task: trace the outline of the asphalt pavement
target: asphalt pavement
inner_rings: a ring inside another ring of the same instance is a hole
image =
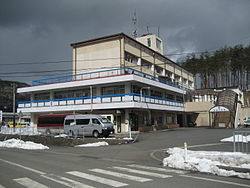
[[[218,187],[223,188],[250,187],[250,180],[233,177],[221,177],[208,174],[165,168],[162,165],[162,159],[168,155],[163,151],[170,147],[182,147],[184,142],[187,142],[190,149],[195,150],[218,151],[233,151],[232,143],[220,143],[221,139],[232,136],[233,129],[190,128],[180,128],[178,129],[145,133],[140,133],[136,142],[128,144],[115,145],[93,148],[80,148],[60,146],[50,146],[50,150],[41,150],[43,151],[33,150],[29,151],[25,150],[0,148],[0,188],[7,187],[99,187],[169,187],[173,188],[186,187],[194,188],[197,187]]]

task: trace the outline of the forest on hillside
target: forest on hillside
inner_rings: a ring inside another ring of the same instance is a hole
[[[215,88],[224,87],[238,87],[244,91],[250,89],[250,45],[246,46],[239,45],[232,47],[225,47],[215,51],[211,53],[206,52],[199,54],[192,54],[188,56],[186,60],[182,64],[183,68],[193,73],[197,79],[196,83],[197,89]]]
[[[22,87],[25,87],[29,86],[28,84],[20,82],[14,81],[16,82],[12,81],[2,80],[0,78],[0,110],[1,110],[5,112],[12,112],[13,110],[13,85],[14,83],[16,88]],[[16,102],[25,101],[29,100],[29,96],[28,96],[24,94],[17,94],[16,97]]]

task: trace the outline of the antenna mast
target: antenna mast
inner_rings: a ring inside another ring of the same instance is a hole
[[[137,26],[136,28],[137,22],[136,10],[135,8],[134,14],[132,20],[132,21],[134,25],[134,29],[133,34],[132,34],[135,39],[137,36]]]

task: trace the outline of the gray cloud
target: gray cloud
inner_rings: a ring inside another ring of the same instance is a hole
[[[28,62],[41,62],[50,61],[71,60],[71,52],[70,43],[122,32],[131,35],[133,29],[132,18],[134,10],[136,9],[138,22],[137,26],[139,34],[147,33],[147,25],[150,32],[157,33],[157,27],[160,26],[160,35],[165,41],[165,53],[169,54],[196,51],[202,51],[240,43],[249,44],[250,40],[249,32],[250,28],[250,0],[154,0],[73,0],[42,0],[38,1],[30,0],[2,0],[0,8],[0,73],[9,72],[59,70],[66,69],[70,69],[70,62],[54,64],[20,65],[10,66],[2,65],[5,64]],[[6,79],[19,80],[27,82],[33,79],[42,78],[43,74],[36,74],[36,77],[13,77],[20,75],[14,74],[0,74],[0,79]],[[178,59],[180,56],[170,56],[174,59]]]

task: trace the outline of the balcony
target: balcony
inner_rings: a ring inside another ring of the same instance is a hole
[[[168,110],[184,111],[184,106],[183,102],[162,98],[152,96],[142,95],[135,93],[127,93],[129,94],[105,95],[89,97],[67,98],[48,100],[32,101],[18,102],[18,111],[27,112],[34,112],[57,111],[80,110],[101,109],[130,108],[145,108],[149,109]]]
[[[32,86],[47,85],[47,84],[60,83],[85,80],[100,78],[110,77],[122,75],[136,75],[141,77],[159,82],[176,88],[186,90],[190,90],[190,89],[183,87],[176,83],[174,83],[163,78],[161,78],[147,74],[131,68],[126,67],[124,68],[114,69],[99,71],[92,72],[80,74],[71,75],[55,77],[37,80],[32,81]]]

